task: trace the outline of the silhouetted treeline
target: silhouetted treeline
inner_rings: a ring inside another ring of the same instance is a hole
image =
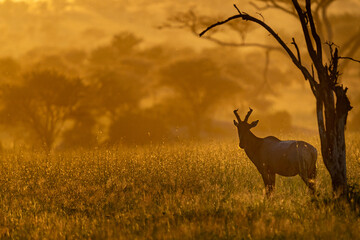
[[[55,147],[60,148],[91,147],[103,144],[142,144],[183,139],[197,139],[218,136],[225,136],[231,129],[231,112],[235,106],[246,109],[249,105],[263,111],[266,120],[267,109],[272,105],[268,98],[270,90],[257,91],[262,83],[261,73],[249,70],[257,62],[245,61],[251,58],[251,54],[241,58],[232,50],[209,49],[199,52],[187,49],[172,49],[165,46],[143,47],[141,39],[127,31],[114,36],[111,42],[87,52],[82,50],[70,50],[56,51],[37,49],[16,60],[12,58],[0,58],[1,90],[1,123],[7,135],[2,140],[5,145],[11,146],[13,142],[30,146],[41,146],[48,150]],[[291,117],[285,113],[278,115],[267,115],[273,119],[262,123],[265,128],[288,130],[291,126]],[[286,79],[278,69],[271,69],[273,77]],[[278,84],[288,84],[284,81],[273,81]]]

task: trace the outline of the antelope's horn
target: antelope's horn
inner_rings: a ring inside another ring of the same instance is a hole
[[[244,120],[244,122],[247,122],[249,118],[249,117],[251,114],[253,110],[253,108],[252,110],[249,106],[249,110],[250,109],[246,116]]]
[[[241,120],[237,112],[239,110],[237,109],[236,109],[233,111],[239,123],[240,121],[241,123]]]

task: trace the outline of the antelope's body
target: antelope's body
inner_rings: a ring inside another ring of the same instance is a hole
[[[265,186],[267,195],[270,195],[275,186],[275,174],[278,174],[282,176],[291,176],[300,175],[303,180],[310,189],[313,194],[315,189],[317,151],[311,144],[301,141],[282,141],[277,138],[272,136],[261,138],[257,137],[249,130],[257,125],[258,121],[254,121],[250,125],[247,121],[252,111],[251,108],[244,121],[241,121],[236,109],[234,112],[239,122],[234,121],[234,125],[238,128],[238,133],[240,142],[239,144],[240,148],[244,149],[247,155],[257,168],[262,176]]]

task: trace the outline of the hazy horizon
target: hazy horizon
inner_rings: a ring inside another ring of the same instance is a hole
[[[267,120],[267,115],[288,113],[292,127],[316,131],[315,100],[308,85],[298,69],[294,67],[289,57],[279,52],[271,51],[267,84],[259,94],[255,88],[263,88],[261,84],[266,60],[263,49],[250,47],[240,48],[222,47],[215,43],[199,37],[186,28],[180,29],[178,23],[170,19],[190,11],[210,19],[204,19],[212,23],[236,14],[232,1],[213,0],[209,1],[187,1],[176,2],[168,0],[147,1],[143,0],[108,0],[104,1],[88,0],[41,0],[31,1],[19,0],[15,1],[5,0],[0,2],[0,28],[3,32],[0,36],[0,57],[4,59],[14,59],[20,67],[14,75],[22,75],[36,68],[54,67],[61,72],[66,68],[65,75],[69,73],[77,75],[85,82],[94,80],[92,75],[96,67],[91,61],[93,56],[97,57],[96,62],[104,68],[110,63],[106,63],[107,54],[112,58],[111,48],[116,35],[128,32],[136,38],[136,50],[128,56],[120,56],[133,67],[138,64],[148,67],[151,74],[147,73],[140,77],[142,82],[152,82],[150,95],[139,101],[143,106],[148,106],[173,93],[167,89],[175,86],[162,86],[161,90],[156,89],[159,79],[160,69],[166,68],[177,61],[194,58],[212,59],[223,73],[237,83],[242,92],[222,103],[224,107],[213,108],[213,119],[231,124],[233,118],[232,110],[239,107],[245,109],[249,107],[257,108],[254,112],[264,118],[260,125],[267,125],[273,120]],[[291,48],[291,36],[295,38],[301,49],[305,49],[300,27],[297,19],[281,11],[275,10],[257,10],[247,1],[236,1],[237,6],[243,11],[263,18],[266,23],[273,27]],[[350,22],[359,18],[360,2],[355,0],[335,1],[329,8],[330,21],[340,33],[334,32],[336,44],[344,43],[348,34],[357,30]],[[246,34],[240,36],[223,26],[218,27],[216,35],[223,41],[255,43],[278,46],[271,36],[259,27],[249,24],[245,29]],[[340,79],[349,89],[348,93],[355,109],[349,112],[349,121],[356,117],[360,86],[357,83],[360,73],[356,64],[351,63]],[[139,74],[139,69],[130,74],[124,67],[121,74],[130,75]],[[104,116],[98,118],[98,127],[102,126]],[[196,33],[203,29],[203,25],[196,28]],[[114,63],[114,71],[120,67]],[[3,82],[9,84],[8,80],[3,77]],[[355,49],[355,58],[360,55]],[[158,111],[169,111],[159,107]],[[63,60],[72,57],[72,60]],[[253,95],[260,94],[259,98]],[[101,130],[102,133],[110,130]]]

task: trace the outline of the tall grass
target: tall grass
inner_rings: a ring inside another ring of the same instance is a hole
[[[37,152],[16,150],[2,153],[0,160],[0,237],[6,239],[187,239],[360,239],[360,217],[346,205],[336,206],[320,200],[313,201],[300,177],[286,178],[277,176],[275,194],[271,200],[264,199],[264,187],[259,173],[234,140],[229,142],[185,143],[128,148],[124,147],[48,154]],[[353,134],[348,141],[348,170],[349,182],[360,183],[360,138]],[[320,198],[328,198],[331,194],[331,181],[319,156],[318,163],[318,178],[317,182]],[[307,139],[319,149],[319,145],[316,138]]]

